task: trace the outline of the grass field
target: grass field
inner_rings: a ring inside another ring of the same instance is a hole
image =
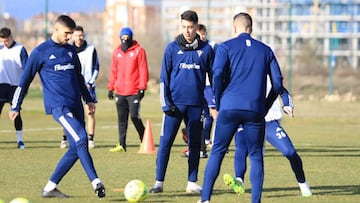
[[[43,105],[40,90],[31,89],[23,105],[24,138],[27,148],[23,150],[16,149],[15,136],[12,123],[7,118],[8,109],[4,108],[0,123],[0,198],[7,202],[16,197],[26,197],[34,203],[47,202],[78,202],[126,202],[122,190],[128,181],[132,179],[142,179],[149,188],[153,185],[155,177],[155,163],[156,155],[148,154],[138,154],[139,142],[133,125],[129,124],[128,135],[128,153],[114,153],[108,152],[117,142],[116,112],[114,103],[106,98],[106,91],[102,89],[98,90],[99,101],[96,114],[97,126],[95,138],[96,148],[90,150],[99,176],[104,182],[107,189],[107,197],[101,200],[96,197],[90,183],[78,161],[72,169],[64,178],[59,185],[59,189],[74,198],[64,200],[52,199],[41,199],[40,193],[54,169],[57,163],[66,150],[59,148],[62,131],[58,124],[51,117],[44,114]],[[347,202],[360,202],[360,103],[334,103],[314,101],[295,101],[295,119],[285,117],[283,124],[302,158],[307,180],[312,189],[313,196],[309,198],[301,197],[296,180],[290,168],[288,161],[268,143],[265,158],[265,177],[262,203],[295,203],[299,202],[314,203]],[[150,194],[146,202],[195,202],[199,199],[199,195],[192,195],[185,193],[187,178],[187,160],[180,157],[180,151],[186,147],[179,135],[174,143],[166,177],[163,194]],[[212,199],[214,203],[250,202],[250,185],[247,174],[245,178],[247,189],[245,194],[241,196],[236,195],[229,190],[222,180],[222,175],[227,172],[233,174],[233,164],[234,146],[232,145],[224,160],[219,177],[216,182]],[[155,94],[147,94],[142,103],[142,117],[145,124],[148,118],[151,122],[155,146],[157,150],[162,116],[159,101],[159,96]],[[200,164],[199,183],[202,183],[204,169],[207,159],[201,159]]]

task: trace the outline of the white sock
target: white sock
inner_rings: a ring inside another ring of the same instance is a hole
[[[163,188],[163,186],[164,182],[162,181],[156,181],[154,185],[154,188],[159,188],[157,187]]]
[[[98,183],[101,183],[101,180],[99,178],[95,178],[91,183],[94,189],[95,190]]]
[[[306,190],[304,191],[309,190],[310,190],[310,187],[307,182],[303,182],[305,183],[299,183],[300,190],[302,191]]]
[[[197,186],[197,183],[196,182],[188,181],[188,184],[186,184],[190,187],[193,186]]]
[[[238,177],[235,178],[240,181],[242,184],[243,182],[242,178]]]
[[[22,130],[17,130],[16,132],[17,142],[22,141],[23,141],[23,139]]]
[[[48,192],[54,190],[57,186],[57,184],[51,181],[48,181],[48,182],[44,188],[44,191]]]

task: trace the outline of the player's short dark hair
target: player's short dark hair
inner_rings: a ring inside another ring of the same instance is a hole
[[[84,32],[84,30],[82,26],[77,25],[74,29],[74,31],[79,31]]]
[[[2,29],[1,27],[0,34],[0,38],[9,38],[11,35],[11,30],[9,28],[5,27],[3,27]]]
[[[56,21],[54,22],[59,23],[69,28],[74,29],[76,26],[76,24],[74,20],[70,17],[66,15],[60,15],[56,20]]]
[[[203,24],[199,24],[199,26],[198,30],[201,31],[207,32],[206,26]]]
[[[247,27],[251,29],[252,29],[252,18],[249,14],[244,12],[241,12],[237,14],[233,17],[233,21],[235,22],[237,20],[241,21],[245,27]]]
[[[196,24],[198,24],[198,16],[196,12],[191,10],[186,10],[188,11],[184,11],[181,15],[181,20],[184,20],[192,22]]]

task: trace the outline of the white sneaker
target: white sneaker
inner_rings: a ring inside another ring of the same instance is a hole
[[[310,186],[305,182],[303,183],[299,183],[299,188],[300,186],[301,193],[303,197],[308,197],[312,196],[312,191],[311,193]]]
[[[208,200],[204,201],[198,200],[197,203],[210,203],[210,201]]]
[[[91,148],[95,148],[95,145],[93,140],[89,140],[88,143],[88,147]]]
[[[66,148],[68,147],[68,141],[66,140],[61,140],[60,148],[63,148],[61,149]]]
[[[194,182],[188,182],[186,189],[186,192],[189,193],[199,193],[200,195],[202,188],[202,187]]]

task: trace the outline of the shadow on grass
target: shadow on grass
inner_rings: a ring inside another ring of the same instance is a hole
[[[322,196],[320,195],[326,196],[330,196],[330,195],[334,196],[345,195],[360,195],[360,185],[332,185],[324,186],[326,185],[322,186],[312,186],[311,188],[313,195]],[[274,194],[266,195],[266,197],[275,198],[287,196],[297,196],[292,193],[284,194],[284,191],[298,191],[300,195],[300,191],[298,187],[283,187],[281,188],[265,188],[264,187],[263,192],[267,192],[272,193],[281,192],[281,194]],[[250,193],[252,191],[248,190],[250,191],[245,191]]]
[[[295,147],[296,151],[300,154],[301,157],[354,157],[359,157],[360,155],[360,148],[357,146],[311,146],[307,147]],[[268,157],[282,157],[283,155],[276,149],[272,146],[267,146],[266,149],[265,154],[265,158]],[[234,157],[235,149],[230,147],[229,152],[229,157]]]
[[[25,142],[26,149],[31,148],[59,148],[61,139],[58,140],[60,141],[54,140],[30,140],[28,141],[24,140],[24,144]],[[0,149],[8,149],[17,148],[17,144],[16,140],[12,141],[0,141],[0,144],[3,144]]]
[[[357,146],[311,146],[307,147],[297,147],[296,150],[300,155],[302,157],[352,157],[356,157],[360,156],[360,148]],[[273,157],[282,156],[282,154],[272,154],[278,152],[278,150],[272,147],[267,147],[266,150],[265,156],[269,157]]]

